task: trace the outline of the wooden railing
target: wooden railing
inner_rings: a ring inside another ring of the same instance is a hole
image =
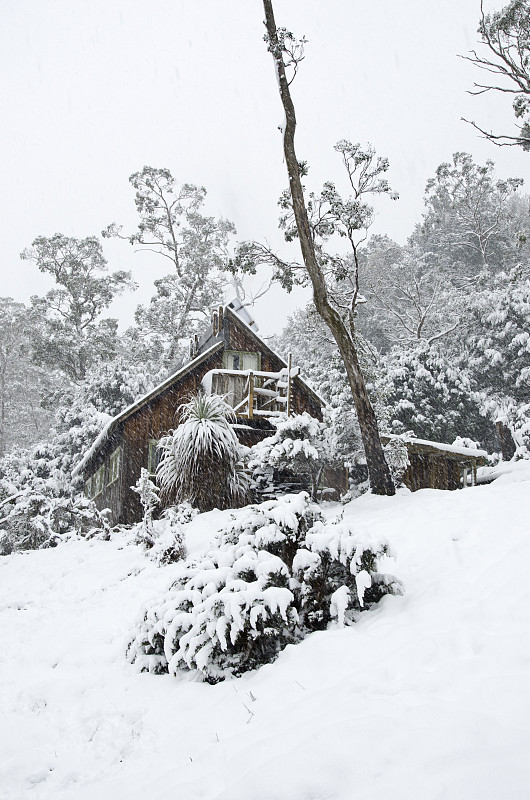
[[[276,373],[253,370],[226,370],[222,369],[209,371],[203,379],[203,385],[208,393],[223,395],[239,417],[250,419],[261,416],[272,416],[281,412],[291,413],[291,380],[299,374],[299,368],[284,368]]]

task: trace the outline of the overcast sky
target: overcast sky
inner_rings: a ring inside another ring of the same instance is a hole
[[[37,236],[59,232],[78,237],[97,234],[114,220],[132,232],[137,220],[128,176],[146,165],[169,168],[179,181],[205,185],[208,191],[206,212],[233,220],[240,239],[252,237],[278,244],[276,200],[286,183],[279,126],[283,119],[272,62],[263,41],[262,0],[3,0],[0,45],[2,110],[0,124],[3,157],[0,244],[3,295],[24,301],[50,287],[32,264],[19,260],[19,254]],[[464,116],[508,134],[514,124],[508,98],[491,95],[475,99],[465,92],[478,77],[472,66],[456,56],[475,46],[480,0],[325,0],[275,0],[276,23],[308,38],[306,59],[292,88],[298,116],[297,151],[312,166],[306,184],[318,188],[327,177],[341,183],[340,163],[332,147],[340,138],[373,143],[378,153],[390,157],[389,178],[401,200],[380,202],[374,230],[404,242],[422,213],[424,186],[438,165],[458,150],[470,151],[478,161],[493,158],[499,175],[527,177],[530,156],[514,148],[495,148],[459,119]],[[127,325],[135,306],[151,297],[153,280],[165,273],[164,259],[136,255],[125,242],[104,242],[110,268],[130,268],[140,288],[136,294],[120,299],[111,310]],[[278,290],[256,306],[255,315],[264,333],[281,330],[288,312],[300,298],[286,297]]]

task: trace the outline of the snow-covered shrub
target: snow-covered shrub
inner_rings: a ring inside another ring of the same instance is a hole
[[[137,539],[150,548],[154,544],[153,529],[153,514],[160,501],[159,494],[159,490],[155,483],[150,479],[150,475],[148,470],[142,467],[140,476],[132,490],[139,495],[143,511],[143,518],[138,528]]]
[[[526,403],[516,408],[512,415],[512,423],[513,435],[517,448],[515,456],[516,460],[521,458],[530,459],[530,403]]]
[[[220,396],[199,394],[179,408],[183,421],[174,431],[160,440],[159,445],[162,451],[162,457],[157,469],[157,477],[163,496],[178,503],[186,501],[201,511],[209,511],[216,507],[222,509],[240,506],[247,500],[248,484],[241,470],[236,469],[243,452],[230,422],[236,421],[234,411]]]
[[[153,543],[149,551],[149,555],[158,565],[163,566],[183,559],[186,551],[185,544],[184,530],[182,525],[175,520],[171,515],[172,509],[168,509],[154,525],[154,536]]]
[[[103,513],[99,511],[93,503],[81,494],[68,497],[56,497],[28,488],[13,496],[12,500],[4,504],[2,509],[3,517],[0,523],[4,532],[2,550],[9,546],[11,550],[23,550],[57,546],[62,540],[74,535],[84,535],[108,531],[108,523]]]
[[[386,460],[391,472],[393,481],[396,487],[400,485],[404,475],[410,463],[409,459],[407,446],[401,437],[395,436],[385,445],[384,450]]]
[[[250,450],[249,467],[257,473],[263,472],[269,468],[309,477],[311,485],[311,497],[316,500],[321,476],[325,467],[336,462],[332,428],[305,412],[303,414],[290,416],[283,414],[270,420],[276,429],[276,433],[253,446]]]
[[[323,629],[334,619],[339,625],[352,624],[360,612],[388,593],[401,593],[401,587],[397,579],[377,573],[377,558],[391,553],[385,540],[360,533],[343,521],[325,522],[318,506],[310,502],[306,492],[234,511],[232,522],[220,532],[211,548],[196,558],[185,561],[171,590],[143,612],[128,650],[128,658],[142,671],[176,673],[180,670],[192,670],[208,682],[216,682],[230,675],[238,675],[272,661],[287,644],[298,642],[311,631]]]
[[[185,557],[185,539],[184,526],[193,520],[200,512],[189,504],[185,502],[175,506],[171,506],[162,512],[159,519],[154,520],[150,516],[147,527],[145,516],[143,521],[136,526],[136,543],[142,545],[147,549],[149,557],[161,566],[181,560]],[[152,488],[147,487],[150,493]]]

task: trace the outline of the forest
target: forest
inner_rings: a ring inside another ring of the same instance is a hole
[[[10,550],[18,540],[41,542],[80,515],[87,514],[80,484],[70,473],[107,421],[189,360],[189,341],[209,324],[211,309],[233,294],[245,299],[243,265],[255,243],[235,243],[232,223],[204,215],[204,188],[178,184],[168,169],[146,168],[130,177],[138,213],[138,229],[126,237],[134,247],[147,248],[168,261],[169,274],[156,281],[151,302],[137,307],[134,325],[119,333],[118,322],[104,313],[115,295],[135,288],[132,274],[109,269],[104,253],[105,237],[126,236],[118,225],[110,225],[101,235],[80,240],[60,234],[37,238],[20,256],[54,279],[54,287],[43,296],[33,296],[30,306],[3,297],[1,306],[0,461],[5,549]],[[522,178],[497,176],[493,160],[479,165],[469,153],[455,153],[426,184],[424,213],[403,247],[384,235],[368,236],[368,219],[362,222],[364,240],[344,255],[330,252],[330,211],[330,187],[310,196],[317,230],[326,246],[325,257],[338,275],[333,288],[338,305],[348,309],[355,291],[355,337],[363,370],[381,430],[397,434],[411,432],[419,438],[452,444],[458,437],[501,457],[496,425],[499,421],[511,431],[513,442],[503,457],[528,457],[530,429],[530,212]],[[329,331],[312,304],[297,311],[273,342],[278,353],[293,353],[293,361],[327,402],[341,441],[341,456],[354,464],[362,455],[362,444],[344,363]],[[301,269],[291,271],[295,281],[307,280]],[[284,216],[282,224],[288,237],[295,237]],[[50,529],[43,531],[43,519],[54,519]]]

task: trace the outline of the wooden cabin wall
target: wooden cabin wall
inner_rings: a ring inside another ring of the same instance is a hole
[[[103,464],[105,467],[104,484],[104,488],[102,492],[92,499],[99,511],[109,509],[111,513],[109,520],[111,525],[115,525],[120,520],[123,502],[124,493],[123,476],[123,445],[121,435],[121,431],[115,431],[98,454],[90,464],[90,471],[86,471],[83,477],[85,481],[96,473]],[[121,467],[118,477],[112,484],[108,485],[110,462],[110,455],[120,446]]]
[[[193,372],[183,377],[177,384],[170,387],[124,421],[123,441],[124,445],[123,471],[124,477],[124,500],[122,504],[121,520],[127,524],[137,521],[143,516],[139,496],[129,488],[140,478],[141,468],[148,468],[149,440],[160,438],[178,426],[179,422],[178,408],[199,390],[202,378],[207,371],[222,367],[222,354],[216,353],[202,364]]]
[[[409,453],[409,466],[406,471],[403,480],[404,484],[412,491],[428,488],[447,490],[455,490],[460,488],[461,467],[459,460],[442,455],[435,455],[431,453]]]

